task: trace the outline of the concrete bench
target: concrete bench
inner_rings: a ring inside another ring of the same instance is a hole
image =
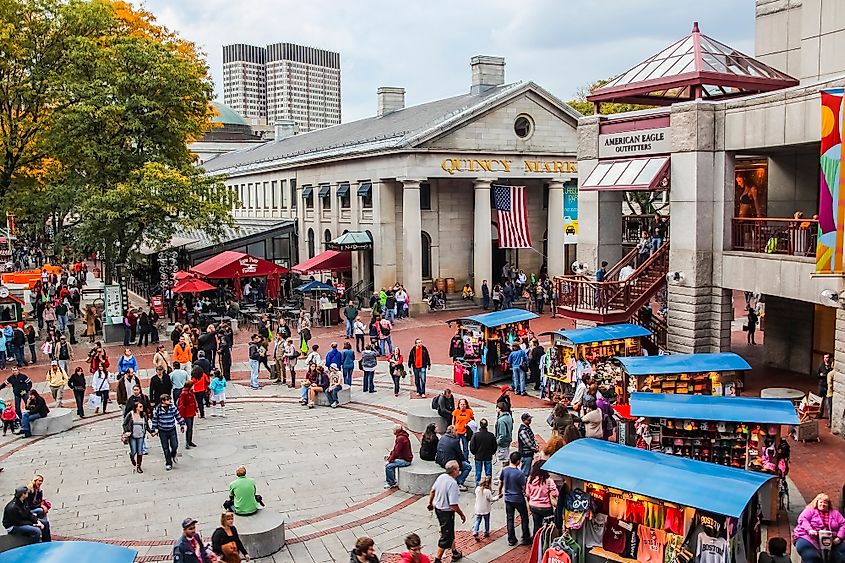
[[[341,405],[351,402],[351,388],[346,385],[338,394],[338,403]],[[330,406],[327,395],[322,392],[316,394],[315,404],[318,406]]]
[[[40,436],[56,434],[68,430],[72,428],[75,411],[67,408],[55,408],[50,410],[46,418],[42,418],[32,421],[30,425],[31,429],[31,434]]]
[[[280,514],[265,508],[250,516],[235,515],[235,526],[244,545],[252,559],[269,556],[279,551],[285,544],[285,537],[284,520]]]
[[[446,422],[431,406],[430,401],[426,400],[420,400],[418,401],[412,401],[407,413],[407,428],[413,432],[424,432],[430,423],[435,423],[437,434],[444,434],[448,425]]]
[[[3,552],[27,545],[30,543],[29,539],[20,535],[14,535],[6,533],[6,529],[0,526],[0,552]]]
[[[444,473],[444,469],[434,462],[421,460],[416,457],[411,465],[406,467],[397,468],[398,474],[397,478],[398,488],[403,491],[411,494],[422,495],[428,495],[437,477]]]

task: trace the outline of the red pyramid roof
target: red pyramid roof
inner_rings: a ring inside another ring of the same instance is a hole
[[[669,105],[673,103],[695,99],[714,99],[759,93],[797,85],[797,80],[761,62],[701,33],[696,21],[690,34],[610,81],[587,97],[590,102],[614,102],[650,105]]]

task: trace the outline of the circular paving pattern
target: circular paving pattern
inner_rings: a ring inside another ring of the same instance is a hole
[[[45,496],[54,503],[50,517],[55,535],[101,540],[105,539],[149,545],[179,536],[181,520],[188,515],[198,519],[207,536],[218,525],[220,512],[237,464],[246,465],[269,509],[279,511],[288,523],[319,522],[321,515],[329,515],[385,497],[382,452],[388,452],[393,442],[391,433],[392,417],[405,418],[396,412],[373,412],[370,405],[335,409],[302,407],[292,398],[259,398],[238,400],[227,406],[227,418],[196,419],[194,440],[200,447],[184,450],[184,435],[180,435],[180,456],[174,470],[165,472],[159,439],[148,437],[149,455],[144,458],[144,474],[133,473],[126,448],[119,440],[120,424],[118,416],[86,420],[71,431],[35,441],[17,441],[2,450],[6,455],[3,479],[10,487],[28,481],[34,471],[45,475]]]

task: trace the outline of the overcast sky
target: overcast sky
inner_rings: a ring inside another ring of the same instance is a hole
[[[222,101],[222,45],[233,43],[264,44],[292,42],[341,52],[343,122],[374,115],[376,107],[376,90],[380,85],[405,87],[407,106],[467,92],[470,84],[469,58],[477,53],[506,57],[506,81],[532,80],[566,101],[574,96],[577,87],[618,74],[689,33],[693,21],[699,21],[702,32],[748,54],[754,55],[754,0],[429,0],[423,1],[341,0],[134,0],[153,12],[161,23],[196,43],[207,55],[218,98]]]

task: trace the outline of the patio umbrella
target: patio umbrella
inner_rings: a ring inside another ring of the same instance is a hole
[[[193,277],[184,279],[178,283],[174,287],[172,291],[175,293],[198,293],[217,289],[216,287],[202,280]]]

